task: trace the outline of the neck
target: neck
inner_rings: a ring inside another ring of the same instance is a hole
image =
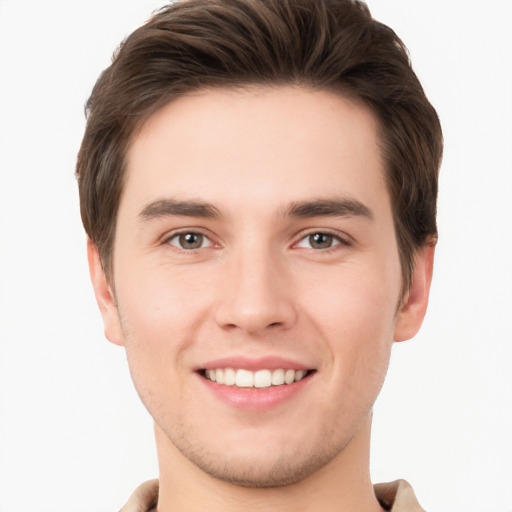
[[[303,512],[341,512],[346,511],[383,512],[375,497],[369,474],[369,452],[371,421],[370,415],[354,437],[341,453],[322,468],[311,475],[293,484],[279,487],[261,488],[244,487],[219,480],[205,473],[182,455],[169,440],[163,431],[155,424],[160,476],[160,492],[157,512],[198,512],[206,510],[210,512],[258,512],[262,511],[285,512],[296,510]]]

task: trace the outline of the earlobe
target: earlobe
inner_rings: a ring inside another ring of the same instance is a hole
[[[124,345],[118,310],[114,299],[114,295],[105,275],[98,250],[95,244],[90,240],[87,241],[87,251],[90,275],[97,303],[101,313],[104,325],[104,330],[106,338],[113,343],[119,345]]]
[[[435,241],[417,249],[411,287],[404,299],[398,311],[395,327],[394,340],[398,342],[407,340],[415,336],[422,324],[427,308],[431,281],[432,279],[433,265],[435,246]]]

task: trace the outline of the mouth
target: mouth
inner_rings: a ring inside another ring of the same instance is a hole
[[[255,371],[244,369],[229,368],[201,369],[198,373],[205,379],[220,385],[236,388],[245,388],[266,389],[285,386],[301,381],[311,376],[317,370],[308,370],[287,368],[269,369],[262,369]]]

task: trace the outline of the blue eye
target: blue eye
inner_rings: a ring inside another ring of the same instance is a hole
[[[298,247],[321,250],[330,248],[341,244],[342,242],[339,238],[331,234],[322,232],[318,232],[316,233],[312,233],[308,235],[301,239],[297,245]]]
[[[169,244],[184,250],[191,250],[203,248],[211,245],[211,241],[204,235],[200,233],[194,232],[187,232],[174,235],[168,241]]]

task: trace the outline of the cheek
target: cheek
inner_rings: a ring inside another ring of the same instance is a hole
[[[385,273],[381,272],[372,273],[366,269],[359,271],[349,268],[344,268],[337,271],[336,269],[320,281],[316,280],[304,283],[303,293],[300,294],[303,299],[301,307],[305,310],[312,321],[316,323],[318,328],[331,334],[340,340],[365,341],[365,345],[377,343],[392,337],[396,311],[399,298],[400,282],[399,278],[395,279],[390,275],[388,279]]]
[[[331,298],[337,301],[337,307],[329,314],[324,313],[322,318],[324,331],[330,340],[330,348],[335,370],[346,382],[363,383],[365,387],[370,384],[368,380],[373,377],[380,382],[385,374],[393,341],[394,323],[394,310],[388,308],[387,302],[383,302],[379,294],[366,293],[361,295],[350,294],[343,297]]]
[[[308,311],[309,320],[314,323],[316,329],[327,340],[326,344],[334,378],[338,381],[337,385],[349,391],[349,395],[361,399],[366,391],[369,400],[374,399],[380,388],[387,370],[393,339],[396,307],[399,297],[400,279],[393,286],[381,279],[377,281],[371,273],[339,272],[326,281],[330,286],[310,288],[310,294],[304,309]]]
[[[124,285],[118,291],[118,295],[122,309],[122,318],[127,328],[137,336],[147,337],[147,341],[151,342],[150,335],[154,336],[159,334],[168,337],[192,325],[196,319],[198,312],[204,308],[206,303],[208,286],[203,277],[195,273],[186,272],[179,267],[175,268],[167,268],[163,266],[155,266],[155,268],[146,268],[140,273],[134,272],[129,275],[121,276],[120,282]]]
[[[183,405],[179,398],[183,390],[183,360],[188,348],[193,342],[197,328],[197,312],[202,306],[198,303],[205,295],[197,294],[194,286],[185,286],[175,281],[171,284],[166,278],[154,278],[146,272],[144,279],[134,280],[122,290],[118,290],[118,304],[128,363],[133,382],[141,400],[152,416],[158,421],[166,421],[162,414],[174,414],[175,410],[171,405],[177,404],[178,409]],[[170,394],[174,397],[172,401],[168,400]]]
[[[123,286],[118,290],[118,302],[120,317],[128,360],[135,383],[146,381],[156,384],[160,381],[167,385],[173,380],[179,377],[175,371],[171,372],[170,368],[179,368],[183,366],[181,362],[187,349],[195,339],[207,306],[207,297],[200,279],[186,279],[161,272],[149,272],[145,270],[143,279],[124,275]]]
[[[331,363],[328,374],[333,384],[330,407],[334,407],[333,417],[340,419],[340,429],[349,418],[359,418],[365,416],[371,409],[381,389],[387,372],[393,341],[394,310],[389,308],[384,295],[373,289],[367,289],[361,285],[355,290],[345,289],[345,293],[329,297],[338,306],[328,315],[324,311],[323,320],[324,332],[328,338]]]

